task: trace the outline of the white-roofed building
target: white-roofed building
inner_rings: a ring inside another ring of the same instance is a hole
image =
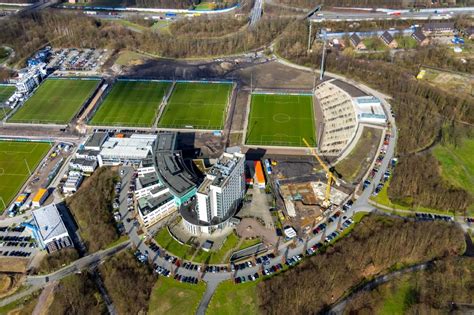
[[[42,248],[46,249],[51,252],[67,247],[71,247],[73,245],[60,214],[55,204],[51,204],[36,210],[32,211],[33,219],[33,233],[35,238]]]
[[[139,165],[142,160],[152,157],[153,153],[153,147],[157,137],[156,135],[150,135],[134,134],[127,138],[122,138],[112,137],[105,141],[101,147],[100,153],[98,157],[99,163],[100,166],[107,165],[118,165],[122,163],[129,163]]]
[[[383,125],[386,123],[387,119],[380,100],[373,96],[363,96],[354,98],[354,102],[357,114],[357,118],[360,123],[372,124]]]
[[[74,171],[70,171],[68,174],[67,180],[64,184],[63,189],[63,193],[67,194],[71,194],[76,192],[79,188],[83,180],[83,176],[80,172]]]

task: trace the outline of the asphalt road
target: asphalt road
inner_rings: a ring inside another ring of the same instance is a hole
[[[350,21],[373,20],[408,19],[416,20],[439,19],[450,19],[460,15],[474,15],[474,7],[466,7],[464,8],[448,8],[438,9],[435,14],[436,9],[424,10],[417,12],[407,12],[406,10],[394,11],[396,12],[400,12],[400,16],[386,13],[385,12],[355,11],[330,11],[324,10],[312,16],[310,20],[313,22],[336,21]]]
[[[58,281],[72,274],[84,269],[96,266],[109,257],[129,247],[131,242],[125,242],[108,249],[97,252],[79,259],[67,266],[55,272],[46,275],[28,276],[24,284],[30,286],[29,288],[25,290],[7,297],[0,300],[0,307],[7,305],[32,293],[40,289],[41,289],[49,283],[54,281]]]
[[[262,14],[262,12],[263,0],[255,0],[255,2],[254,6],[251,11],[250,16],[250,24],[249,22],[250,28],[254,28],[260,19]]]

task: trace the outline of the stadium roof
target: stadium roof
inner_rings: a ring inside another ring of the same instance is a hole
[[[42,208],[32,211],[33,217],[35,224],[38,228],[39,233],[45,243],[54,238],[62,237],[68,235],[68,233],[57,208],[55,204],[51,204]]]

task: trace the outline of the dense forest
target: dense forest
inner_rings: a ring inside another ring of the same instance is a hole
[[[326,62],[326,69],[366,83],[376,89],[384,92],[392,97],[391,103],[396,113],[399,136],[397,143],[397,152],[401,157],[400,167],[396,168],[389,190],[389,197],[410,206],[416,205],[441,209],[458,210],[465,211],[473,198],[465,191],[452,187],[441,178],[437,161],[431,155],[429,151],[422,153],[426,156],[418,156],[418,153],[440,141],[447,143],[459,144],[469,134],[462,129],[462,124],[474,124],[474,99],[467,95],[448,93],[427,83],[415,79],[420,63],[470,73],[474,72],[474,65],[470,63],[464,64],[452,59],[442,48],[428,47],[419,50],[409,58],[402,58],[394,61],[374,60],[369,61],[346,54],[340,54],[334,51],[328,51]],[[308,28],[304,22],[294,22],[285,31],[278,44],[278,53],[284,57],[300,64],[319,67],[321,58],[321,49],[314,49],[312,54],[308,55],[306,51]]]
[[[269,279],[260,283],[258,289],[260,301],[260,310],[265,314],[311,314],[318,313],[336,301],[351,288],[363,281],[394,268],[430,260],[435,258],[461,254],[465,247],[463,232],[452,224],[441,222],[416,222],[376,215],[372,214],[362,220],[354,229],[350,235],[329,248],[323,253],[306,260],[299,266],[280,275]]]
[[[184,36],[157,33],[150,31],[142,33],[135,33],[120,25],[106,23],[83,16],[46,11],[22,17],[11,17],[0,22],[1,31],[0,36],[0,42],[12,47],[15,51],[15,57],[14,62],[22,62],[35,51],[48,43],[60,47],[87,47],[98,48],[102,47],[114,49],[124,48],[135,49],[167,57],[189,57],[233,54],[259,48],[272,41],[287,25],[289,21],[285,19],[263,19],[256,28],[251,31],[238,33],[228,36],[217,38],[200,39],[195,37],[190,38],[189,29],[183,28]],[[221,30],[227,27],[220,26]]]
[[[117,170],[109,167],[101,167],[94,172],[94,174],[83,183],[78,191],[73,196],[66,200],[68,206],[75,218],[79,226],[79,232],[89,252],[94,252],[105,247],[105,246],[118,239],[119,235],[116,227],[112,212],[112,202],[115,194],[114,185],[118,178]]]
[[[201,17],[189,19],[181,19],[175,22],[170,25],[170,30],[173,35],[180,36],[186,36],[198,38],[212,37],[216,37],[237,31],[248,23],[247,19],[232,19],[210,18],[202,15]]]
[[[43,274],[47,274],[57,270],[71,263],[79,258],[79,254],[75,248],[66,248],[59,251],[54,252],[47,255],[42,259],[38,268],[37,272]]]
[[[52,303],[47,311],[47,314],[58,315],[66,314],[77,315],[89,314],[91,315],[106,314],[107,310],[105,304],[102,299],[90,274],[86,272],[79,274],[75,274],[62,279],[55,290],[53,302]]]
[[[455,311],[462,313],[470,309],[463,309],[463,304],[472,305],[474,302],[474,296],[472,293],[474,289],[474,259],[466,257],[452,257],[436,262],[433,268],[423,271],[417,272],[399,279],[393,280],[371,291],[363,291],[355,295],[346,306],[345,311],[346,314],[377,314],[383,309],[385,301],[392,296],[400,292],[404,292],[403,305],[399,306],[405,314],[445,314]]]
[[[147,310],[149,297],[156,280],[152,273],[149,264],[140,264],[130,251],[126,251],[112,257],[100,266],[100,272],[106,288],[113,302],[118,314],[144,314]]]

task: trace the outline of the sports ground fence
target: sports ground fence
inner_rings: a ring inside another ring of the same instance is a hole
[[[52,139],[32,139],[20,137],[18,138],[14,137],[10,137],[0,136],[0,141],[13,142],[36,142],[52,144],[56,141]]]
[[[86,107],[90,102],[93,98],[102,84],[101,83],[105,79],[97,77],[73,77],[49,76],[29,94],[29,97],[20,105],[22,106],[17,106],[14,110],[8,113],[8,117],[6,124],[15,125],[27,124],[50,125],[56,127],[66,127],[68,123],[72,120],[80,116]],[[95,88],[75,113],[73,117],[68,121],[66,123],[55,120],[35,119],[17,119],[13,122],[9,122],[8,120],[31,98],[42,85],[41,84],[47,80],[95,80],[99,81]]]

